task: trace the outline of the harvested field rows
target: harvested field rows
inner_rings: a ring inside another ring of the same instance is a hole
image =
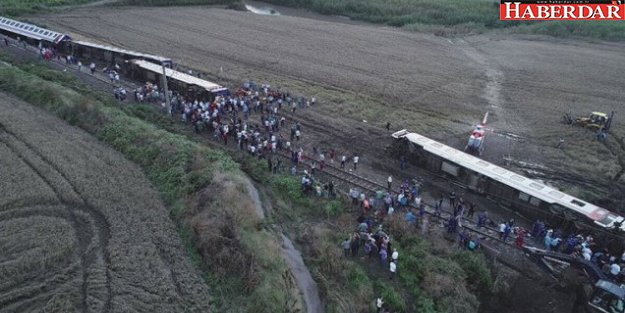
[[[337,142],[353,147],[354,139],[366,147],[372,138],[383,138],[379,127],[391,120],[394,128],[406,128],[462,148],[473,125],[478,122],[486,111],[490,112],[489,126],[497,131],[522,137],[520,141],[505,135],[487,137],[485,159],[501,164],[504,156],[520,161],[513,164],[522,168],[528,163],[546,167],[548,172],[578,175],[573,181],[588,179],[586,186],[599,182],[605,187],[623,181],[625,154],[622,143],[625,131],[618,115],[612,130],[614,134],[605,145],[596,141],[592,132],[568,127],[559,123],[562,113],[585,114],[594,111],[618,110],[625,95],[620,78],[625,60],[622,43],[593,43],[534,36],[493,34],[451,39],[401,31],[393,28],[334,22],[291,16],[264,16],[213,8],[185,7],[181,8],[112,8],[84,9],[64,14],[38,18],[41,22],[88,39],[102,41],[142,51],[174,57],[177,62],[233,82],[251,78],[287,88],[303,95],[316,95],[320,101],[319,110],[306,114],[309,119],[339,130],[328,134]],[[554,148],[560,137],[566,140],[566,150]],[[555,175],[537,173],[538,177],[557,182]],[[357,125],[365,120],[377,127]],[[382,149],[388,142],[375,140]]]
[[[2,181],[0,191],[5,195],[0,206],[0,277],[0,312],[118,312],[122,311],[155,312],[176,312],[181,311],[208,312],[208,292],[199,275],[186,258],[179,239],[158,194],[152,190],[142,172],[118,153],[100,144],[96,139],[29,105],[3,94],[0,109],[4,112],[0,118],[0,158],[2,164]]]

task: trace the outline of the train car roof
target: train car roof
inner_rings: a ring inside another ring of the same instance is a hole
[[[53,43],[58,43],[64,41],[68,41],[72,39],[69,35],[60,33],[50,30],[31,24],[22,22],[8,18],[0,16],[0,29],[33,39],[38,40],[42,40]]]
[[[122,54],[126,54],[138,58],[146,58],[161,62],[171,62],[170,58],[138,52],[124,49],[116,47],[99,44],[85,41],[74,41],[74,43],[83,46],[100,49],[106,50]]]
[[[208,91],[213,92],[224,90],[225,88],[219,85],[199,78],[185,73],[168,68],[166,68],[166,76],[171,78],[191,85],[195,85],[205,89]],[[162,74],[162,66],[157,64],[142,60],[132,60],[131,62],[142,68],[155,73]]]
[[[403,130],[393,134],[393,138],[404,138],[420,146],[425,150],[468,169],[474,171],[541,200],[551,204],[558,204],[582,214],[595,221],[600,221],[610,214],[614,217],[606,225],[600,224],[606,227],[611,225],[619,216],[607,210],[572,196],[557,190],[542,183],[483,160],[474,156],[431,139],[416,133],[413,133]]]

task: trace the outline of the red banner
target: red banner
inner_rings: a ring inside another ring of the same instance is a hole
[[[625,20],[625,3],[618,3],[621,1],[614,1],[611,3],[567,3],[567,0],[560,3],[553,1],[549,3],[532,3],[522,2],[502,1],[500,5],[500,19],[503,20]]]

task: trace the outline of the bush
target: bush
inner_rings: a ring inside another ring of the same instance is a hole
[[[384,282],[380,280],[375,280],[374,287],[377,293],[382,297],[384,302],[391,308],[393,312],[407,312],[407,307],[404,299],[402,295],[398,292],[391,286]]]
[[[221,5],[226,4],[231,5],[237,3],[241,3],[241,0],[122,0],[115,4],[120,5],[127,5],[150,6],[170,6],[193,5]]]
[[[484,292],[490,292],[493,287],[493,278],[491,272],[488,267],[484,255],[468,251],[463,251],[454,254],[453,259],[460,265],[467,275],[467,281],[471,287],[472,286],[475,291]]]

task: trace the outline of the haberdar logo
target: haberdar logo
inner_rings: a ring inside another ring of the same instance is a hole
[[[625,0],[535,0],[531,1],[523,0],[501,0],[500,7],[500,19],[503,20],[621,20],[625,20]]]

